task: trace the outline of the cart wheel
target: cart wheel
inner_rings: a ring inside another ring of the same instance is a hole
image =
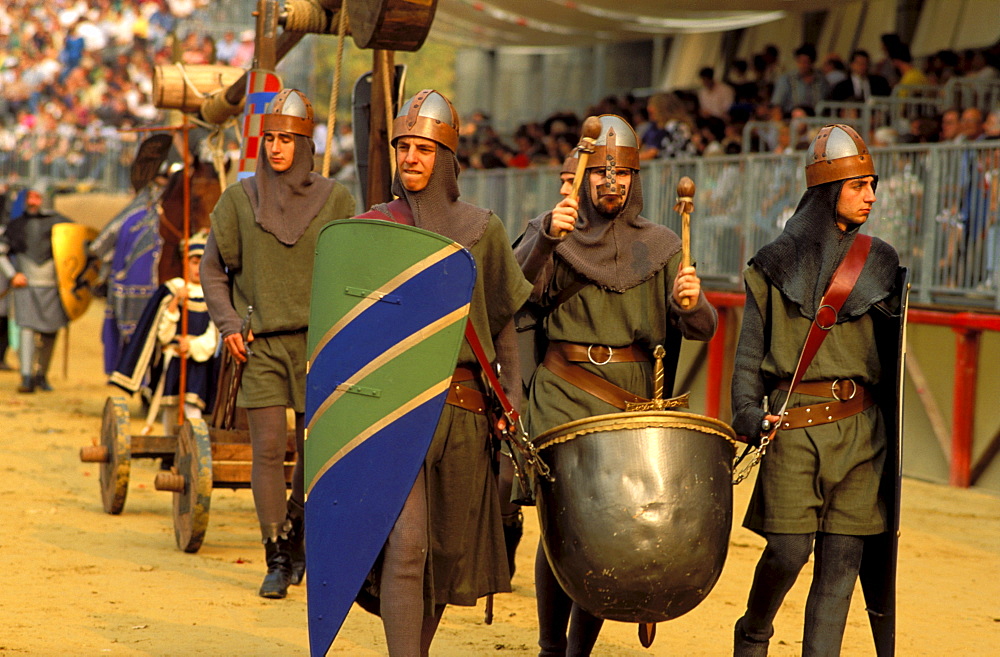
[[[207,424],[202,418],[192,418],[185,421],[179,432],[173,470],[184,479],[183,490],[173,493],[173,517],[176,541],[179,548],[188,553],[194,553],[201,547],[208,523],[211,496],[213,484],[211,444]]]
[[[104,457],[100,466],[100,486],[104,511],[110,514],[121,514],[125,503],[130,472],[131,455],[130,415],[128,409],[127,402],[124,398],[115,396],[107,399],[103,413],[101,436],[101,446]]]

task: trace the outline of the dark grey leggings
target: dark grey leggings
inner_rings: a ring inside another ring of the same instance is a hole
[[[540,542],[536,553],[535,572],[536,600],[539,624],[539,657],[583,657],[591,654],[598,637],[604,621],[590,614],[571,600],[556,580]]]
[[[747,636],[758,641],[767,641],[773,634],[773,621],[784,599],[813,550],[815,539],[815,562],[813,578],[807,600],[803,638],[803,657],[835,657],[839,654],[851,598],[859,570],[864,539],[858,536],[818,533],[814,534],[768,534],[766,547],[757,566],[748,600],[747,610],[740,622],[740,627]]]

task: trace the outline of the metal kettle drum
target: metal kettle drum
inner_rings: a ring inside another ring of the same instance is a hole
[[[554,475],[553,482],[537,476],[535,486],[543,548],[558,582],[575,602],[595,616],[613,621],[653,623],[675,618],[693,609],[707,596],[719,578],[726,558],[732,519],[732,466],[736,443],[734,431],[722,421],[694,414],[666,410],[618,413],[591,417],[555,427],[533,441]]]

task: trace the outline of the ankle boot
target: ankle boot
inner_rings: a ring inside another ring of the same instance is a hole
[[[733,657],[767,657],[768,652],[769,640],[759,641],[753,639],[744,632],[741,627],[740,621],[737,621],[734,632],[734,644]]]
[[[515,560],[516,550],[519,544],[523,534],[523,516],[522,512],[519,508],[514,514],[504,516],[502,520],[505,545],[510,575],[512,579],[515,572]]]
[[[34,377],[30,376],[22,376],[22,380],[21,384],[17,388],[17,392],[22,393],[35,393],[35,381]]]
[[[291,559],[287,539],[277,537],[273,539],[269,538],[264,540],[265,556],[268,570],[259,591],[261,597],[273,599],[281,599],[286,597],[291,578]]]
[[[304,522],[304,508],[293,500],[289,498],[286,524],[290,523],[291,527],[288,533],[288,541],[291,563],[291,570],[290,581],[292,585],[299,585],[303,580],[306,568],[306,558],[304,538],[305,533]]]
[[[53,389],[47,380],[46,376],[42,374],[37,374],[34,378],[34,384],[37,389],[45,392],[52,391]]]

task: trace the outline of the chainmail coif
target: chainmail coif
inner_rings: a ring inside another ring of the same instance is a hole
[[[842,232],[837,225],[837,206],[842,186],[847,181],[841,180],[813,187],[806,191],[780,236],[760,249],[750,262],[757,265],[771,282],[790,300],[797,304],[805,317],[813,319],[820,301],[835,270],[856,238],[860,225],[854,225]],[[859,278],[839,313],[837,323],[865,314],[874,304],[890,296],[894,289],[899,262],[897,252],[881,239],[873,237],[871,251]]]
[[[594,205],[587,189],[580,195],[577,227],[555,248],[555,252],[576,272],[603,288],[617,292],[628,290],[649,279],[662,269],[681,248],[680,238],[666,227],[653,223],[639,215],[643,206],[643,193],[639,171],[633,171],[631,185],[624,207],[613,217],[604,216]],[[544,220],[547,226],[548,215],[533,221]],[[545,225],[536,225],[535,229],[544,230]]]
[[[312,171],[315,146],[313,140],[302,135],[294,134],[295,145],[292,166],[284,172],[276,172],[271,166],[266,154],[266,145],[262,138],[255,175],[241,181],[251,203],[257,224],[284,244],[293,246],[304,233],[327,201],[333,189],[334,182]]]
[[[394,195],[406,200],[413,214],[415,226],[444,236],[470,249],[482,238],[492,211],[457,200],[460,195],[457,180],[460,168],[454,154],[440,143],[437,148],[433,170],[426,187],[418,192],[407,191],[402,184],[397,170],[391,188]]]

